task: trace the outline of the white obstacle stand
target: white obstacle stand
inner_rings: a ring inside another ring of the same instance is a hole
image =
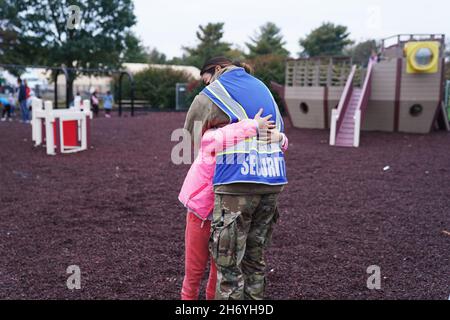
[[[54,110],[52,101],[45,101],[45,103],[40,99],[34,98],[32,104],[32,139],[35,143],[36,147],[42,145],[45,139],[47,155],[56,155],[58,152],[63,154],[83,151],[88,149],[90,142],[90,121],[93,115],[90,109],[90,100],[84,100],[82,106],[80,100],[75,99],[75,103],[74,108]],[[64,140],[70,140],[69,142]]]

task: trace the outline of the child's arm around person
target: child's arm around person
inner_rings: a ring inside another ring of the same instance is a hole
[[[275,128],[275,125],[273,121],[269,120],[273,115],[269,115],[265,117],[261,117],[264,109],[260,109],[260,111],[256,114],[254,119],[245,119],[233,124],[227,125],[221,128],[208,130],[204,135],[202,139],[202,147],[206,153],[215,153],[220,152],[250,138],[257,136],[259,132],[271,130]]]
[[[267,139],[272,142],[279,142],[280,146],[281,149],[283,153],[287,151],[288,149],[289,142],[287,136],[283,133],[279,132],[277,129],[273,129],[268,131],[269,136]]]

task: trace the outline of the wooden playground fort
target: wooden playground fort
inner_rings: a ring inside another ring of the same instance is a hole
[[[445,35],[399,35],[382,40],[381,50],[376,57],[372,57],[366,67],[352,65],[352,59],[344,57],[323,57],[306,59],[288,60],[286,68],[286,87],[274,86],[284,99],[286,108],[293,126],[299,128],[330,129],[330,145],[350,147],[359,147],[360,130],[392,132],[419,133],[429,133],[437,122],[448,130],[448,120],[444,104],[445,86]]]

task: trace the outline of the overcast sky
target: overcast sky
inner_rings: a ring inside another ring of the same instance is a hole
[[[295,58],[300,50],[298,40],[325,21],[348,25],[352,40],[362,40],[370,38],[379,39],[401,33],[446,33],[450,39],[450,0],[334,0],[228,0],[224,1],[186,0],[135,0],[135,11],[138,21],[135,31],[147,47],[155,47],[169,57],[181,56],[181,46],[193,46],[197,44],[195,33],[200,25],[204,25],[210,22],[225,22],[224,40],[245,48],[245,42],[257,31],[258,27],[268,21],[273,22],[279,26],[287,43],[286,47]]]

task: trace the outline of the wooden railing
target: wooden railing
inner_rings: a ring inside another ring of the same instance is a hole
[[[400,34],[393,36],[389,37],[382,40],[381,45],[381,54],[384,55],[387,50],[394,47],[398,47],[401,49],[401,45],[408,42],[415,41],[437,41],[442,44],[441,48],[442,54],[445,50],[445,46],[446,40],[445,34]],[[400,49],[399,52],[400,54],[404,54]]]
[[[445,42],[445,38],[446,38],[445,34],[399,34],[386,38],[382,39],[382,49],[385,49],[393,45],[397,45],[401,43],[412,41],[427,41],[431,40],[434,41],[438,41],[444,44]]]
[[[351,58],[340,58],[320,57],[318,58],[300,59],[287,61],[286,74],[286,87],[308,87],[329,86],[327,87],[336,86],[344,86],[351,68]]]

